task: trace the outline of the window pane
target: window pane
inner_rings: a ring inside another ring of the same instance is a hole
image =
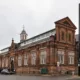
[[[24,65],[28,65],[28,55],[24,54]]]
[[[31,54],[31,63],[32,65],[36,65],[36,54],[37,53],[33,52]]]
[[[74,51],[73,53],[72,51],[68,53],[69,61],[68,60],[69,64],[74,64]]]
[[[6,67],[8,67],[8,59],[7,57],[5,63],[6,61]]]
[[[64,50],[58,50],[58,61],[61,63],[59,64],[64,64]]]
[[[19,55],[18,58],[18,66],[22,66],[22,56]]]
[[[46,51],[44,50],[45,51],[41,51],[40,56],[40,64],[46,64]]]

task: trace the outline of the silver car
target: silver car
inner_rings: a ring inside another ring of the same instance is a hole
[[[1,74],[9,74],[11,73],[7,70],[9,69],[3,69],[1,72]]]

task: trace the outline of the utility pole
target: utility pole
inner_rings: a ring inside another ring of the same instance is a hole
[[[78,53],[78,76],[80,76],[80,3],[79,5],[79,42]]]

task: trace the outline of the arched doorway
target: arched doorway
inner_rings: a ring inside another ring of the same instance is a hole
[[[13,73],[14,69],[14,57],[11,57],[10,60],[10,69]]]

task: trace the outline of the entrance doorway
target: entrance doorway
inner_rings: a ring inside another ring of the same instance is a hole
[[[10,69],[13,73],[14,69],[14,57],[10,57]]]

